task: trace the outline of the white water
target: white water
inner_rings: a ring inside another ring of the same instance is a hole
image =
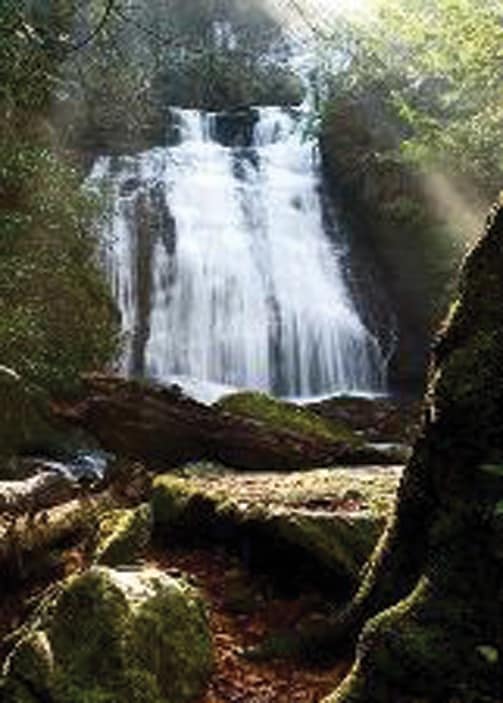
[[[176,243],[174,251],[158,233],[152,237],[150,308],[150,332],[145,349],[145,374],[165,381],[184,376],[203,383],[268,390],[284,396],[310,396],[323,394],[383,392],[386,386],[386,364],[378,342],[363,325],[352,302],[342,272],[342,246],[340,233],[327,234],[324,229],[317,152],[312,142],[302,140],[302,117],[278,108],[262,108],[255,129],[251,149],[225,147],[215,141],[215,116],[190,110],[177,110],[181,139],[179,146],[153,149],[133,157],[98,160],[91,179],[104,178],[110,185],[114,211],[105,229],[108,242],[106,268],[122,313],[124,330],[134,333],[139,321],[137,258],[139,232],[137,211],[138,199],[142,197],[154,208],[152,192],[160,193],[175,223]],[[131,349],[125,353],[124,365],[131,370]]]

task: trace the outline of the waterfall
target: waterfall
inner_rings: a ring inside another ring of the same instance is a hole
[[[134,156],[104,157],[96,162],[90,181],[105,183],[112,205],[104,224],[107,272],[122,314],[124,330],[130,334],[123,361],[128,371],[167,381],[181,377],[205,383],[266,390],[282,396],[303,397],[326,394],[383,392],[386,385],[386,362],[377,339],[367,329],[357,313],[344,276],[345,239],[341,230],[327,232],[323,214],[317,149],[313,140],[303,138],[303,111],[272,107],[256,109],[248,134],[228,146],[217,115],[191,110],[174,110],[179,136],[176,145],[153,149]]]

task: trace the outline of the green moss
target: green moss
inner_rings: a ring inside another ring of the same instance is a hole
[[[447,401],[450,405],[472,407],[484,405],[487,399],[485,394],[480,396],[484,390],[491,391],[491,387],[486,385],[494,376],[494,368],[492,360],[497,361],[501,355],[499,351],[500,335],[493,331],[480,331],[475,334],[466,345],[451,354],[440,375],[435,389],[437,402],[442,410]]]
[[[175,530],[177,534],[181,531],[186,532],[187,536],[192,536],[205,531],[210,523],[214,523],[216,498],[198,490],[188,481],[169,475],[156,477],[154,482],[151,502],[154,531],[159,535],[169,537],[170,531]]]
[[[19,643],[10,657],[7,664],[10,670],[10,675],[3,690],[0,689],[0,699],[6,703],[39,703],[35,693],[46,691],[53,669],[53,658],[50,644],[45,633],[41,631],[34,631]],[[30,687],[26,687],[25,680],[28,676],[30,683]]]
[[[497,207],[489,218],[487,232],[466,260],[461,279],[461,294],[435,346],[428,409],[424,430],[404,475],[393,523],[371,559],[371,568],[352,606],[366,617],[381,611],[364,626],[358,641],[356,662],[348,679],[325,703],[387,703],[394,700],[405,703],[446,701],[464,703],[496,703],[501,685],[501,549],[498,508],[502,495],[499,465],[503,440],[502,402],[503,398],[503,284],[501,274],[503,255],[503,210]],[[401,581],[403,573],[411,575],[410,581]]]
[[[118,683],[125,666],[124,651],[124,639],[128,624],[128,604],[124,593],[115,585],[107,572],[94,570],[70,582],[57,602],[49,631],[49,635],[55,658],[69,680],[82,688],[91,687],[98,681],[106,682],[112,688]]]
[[[69,581],[53,603],[48,603],[35,631],[26,633],[7,662],[5,688],[8,703],[37,703],[46,699],[54,703],[116,703],[119,699],[134,703],[185,703],[201,692],[210,674],[212,666],[212,643],[204,605],[195,589],[156,570],[132,571],[95,568]]]
[[[430,703],[439,700],[458,700],[464,703],[476,701],[492,701],[491,692],[495,690],[499,675],[497,663],[481,655],[480,636],[486,605],[484,593],[473,596],[473,558],[480,547],[461,555],[458,551],[456,528],[449,537],[442,527],[443,539],[430,547],[436,556],[436,564],[430,576],[422,575],[412,593],[366,622],[358,642],[356,661],[350,674],[342,686],[323,703],[383,703],[398,700],[404,703],[415,703],[420,700]],[[493,625],[497,622],[497,604],[493,604]],[[494,647],[482,647],[482,651],[494,651]],[[473,534],[473,530],[467,529],[467,535]],[[465,597],[470,594],[472,602]]]
[[[477,653],[486,661],[491,665],[497,666],[500,660],[500,654],[497,648],[489,645],[481,645],[476,648]]]
[[[191,488],[190,484],[182,479],[169,475],[163,475],[155,478],[153,485],[153,492],[151,501],[154,524],[156,528],[163,528],[177,522],[181,519],[187,509],[191,499],[197,493]]]
[[[103,516],[100,522],[98,544],[96,551],[96,561],[101,564],[112,566],[132,564],[136,561],[149,542],[151,534],[152,519],[150,505],[144,505],[137,508],[128,510],[122,509],[110,511]]]
[[[356,663],[347,679],[334,695],[326,699],[323,703],[358,703],[369,700],[378,703],[387,703],[392,700],[399,700],[408,703],[434,691],[438,693],[443,690],[447,672],[446,667],[451,671],[460,665],[459,653],[443,621],[422,623],[420,616],[422,608],[427,599],[428,582],[423,579],[410,596],[372,619],[366,625],[359,641]]]
[[[318,470],[289,474],[236,474],[230,471],[203,475],[196,470],[184,478],[169,475],[157,477],[154,482],[152,505],[155,532],[160,537],[179,540],[214,540],[232,544],[237,540],[251,537],[256,549],[267,551],[274,545],[274,549],[294,550],[318,563],[320,579],[329,572],[353,583],[357,578],[361,567],[372,550],[384,526],[398,480],[398,474],[391,470]]]
[[[203,603],[195,591],[183,582],[165,579],[157,584],[153,580],[152,585],[157,593],[140,606],[135,613],[131,630],[130,655],[141,667],[154,675],[161,691],[169,703],[184,703],[193,699],[200,693],[211,672],[213,664],[212,646],[207,617]]]
[[[325,419],[306,409],[271,397],[258,392],[244,392],[227,396],[218,401],[217,406],[222,411],[256,420],[265,424],[272,429],[289,431],[319,439],[323,441],[347,443],[352,446],[358,446],[363,443],[352,431],[349,427],[343,424]]]
[[[310,554],[314,556],[319,563],[330,569],[336,568],[339,573],[351,581],[356,581],[362,566],[372,551],[384,526],[370,516],[359,516],[357,519],[331,515],[321,516],[300,514],[300,515],[274,517],[271,522],[274,531],[288,543],[300,547]]]

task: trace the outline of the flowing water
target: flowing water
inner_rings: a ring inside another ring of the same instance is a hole
[[[320,192],[318,155],[313,141],[303,138],[303,112],[271,107],[257,110],[247,138],[238,145],[224,146],[216,115],[190,110],[176,110],[179,139],[175,146],[155,148],[132,157],[102,157],[95,165],[91,180],[106,182],[112,207],[105,225],[107,271],[122,314],[124,330],[129,333],[124,362],[127,371],[167,381],[182,378],[201,383],[260,389],[284,396],[298,397],[342,393],[376,393],[386,390],[386,362],[378,341],[362,323],[351,298],[344,274],[345,240],[342,231],[327,231]]]

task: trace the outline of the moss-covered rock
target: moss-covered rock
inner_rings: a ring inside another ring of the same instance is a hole
[[[350,426],[338,421],[326,419],[307,409],[294,404],[279,400],[263,393],[250,391],[231,394],[219,400],[216,405],[220,410],[235,415],[252,419],[265,424],[273,430],[289,430],[293,432],[326,441],[343,442],[355,447],[362,447],[363,441],[351,430]]]
[[[36,629],[20,642],[9,662],[9,674],[4,689],[0,688],[0,692],[3,696],[2,700],[19,703],[37,703],[41,700],[39,694],[47,691],[48,682],[53,674],[54,666],[54,661],[50,643],[45,632]],[[27,677],[30,683],[27,686]]]
[[[150,505],[143,505],[133,509],[119,509],[113,510],[103,515],[100,521],[97,546],[95,556],[97,563],[110,566],[125,565],[130,565],[135,563],[150,540],[152,523]]]
[[[205,465],[192,467],[183,478],[170,475],[160,476],[155,480],[152,502],[155,535],[161,540],[214,541],[239,549],[250,564],[273,569],[285,581],[306,580],[319,584],[333,583],[335,577],[342,591],[355,582],[361,567],[372,550],[383,528],[400,474],[395,469],[365,470],[320,470],[289,474],[239,474]]]
[[[117,703],[120,699],[134,703],[184,703],[191,700],[200,693],[212,670],[212,644],[204,605],[195,589],[183,581],[174,579],[156,570],[132,571],[115,571],[104,568],[94,568],[85,574],[67,582],[54,602],[47,604],[38,624],[22,638],[6,662],[3,698],[7,703],[34,702],[46,700],[56,703]]]
[[[153,596],[144,601],[136,610],[133,622],[130,653],[139,666],[154,675],[161,691],[167,700],[182,703],[192,700],[203,688],[208,679],[212,666],[211,642],[204,604],[192,588],[182,581],[167,578],[155,580],[151,578],[149,585],[154,588]]]
[[[113,691],[121,682],[125,661],[124,643],[126,638],[129,612],[128,604],[124,594],[115,584],[107,572],[92,571],[67,583],[54,607],[54,612],[48,628],[49,637],[55,661],[64,674],[64,678],[82,689],[91,689],[99,682],[106,682],[105,686]]]

